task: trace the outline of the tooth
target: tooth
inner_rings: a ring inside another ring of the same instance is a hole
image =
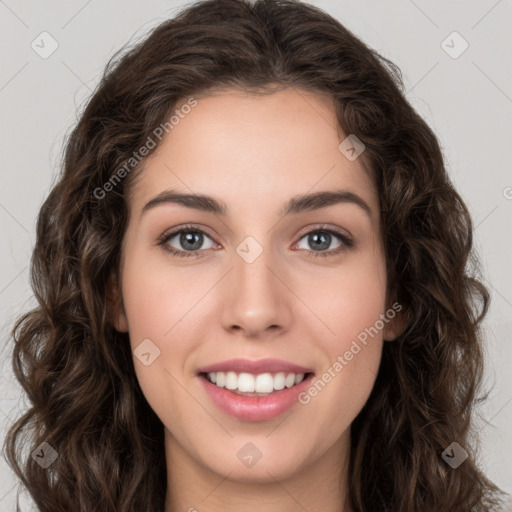
[[[255,391],[259,393],[271,393],[274,388],[274,379],[270,373],[264,373],[266,374],[261,374],[256,377]]]
[[[255,379],[253,375],[248,373],[240,373],[238,379],[238,385],[237,387],[239,391],[244,392],[255,392]]]
[[[281,372],[274,375],[274,381],[273,386],[275,390],[280,390],[284,389],[285,385],[285,373]]]
[[[295,383],[295,375],[292,373],[291,373],[287,375],[285,379],[285,386],[288,388],[292,387]]]
[[[218,387],[225,387],[226,379],[226,374],[223,372],[216,372],[216,382],[215,382]]]
[[[238,378],[236,373],[231,371],[227,372],[225,385],[226,389],[233,390],[237,388],[238,382]]]
[[[267,373],[256,375],[248,373],[237,373],[233,371],[227,372],[209,372],[206,377],[213,383],[219,387],[224,387],[229,390],[242,393],[254,393],[269,394],[274,391],[279,391],[285,388],[289,388],[300,383],[304,380],[305,374],[299,374],[279,372],[275,374]]]

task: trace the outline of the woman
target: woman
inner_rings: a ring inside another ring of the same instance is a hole
[[[290,510],[422,512],[496,510],[500,492],[479,469],[472,440],[472,409],[478,397],[483,365],[479,323],[487,311],[489,295],[467,264],[473,256],[469,212],[450,182],[436,136],[405,99],[398,69],[318,8],[290,0],[209,0],[198,2],[156,28],[146,40],[109,62],[102,80],[67,143],[62,174],[40,211],[32,268],[33,287],[40,306],[23,316],[14,328],[14,370],[33,405],[11,429],[6,443],[8,459],[41,511],[67,511]],[[28,431],[33,452],[26,462],[20,458],[18,441]]]

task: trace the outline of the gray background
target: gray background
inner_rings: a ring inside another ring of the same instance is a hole
[[[510,64],[512,6],[510,0],[488,1],[405,0],[400,1],[320,0],[312,2],[337,18],[363,40],[401,68],[407,88],[407,97],[440,138],[451,176],[473,215],[475,243],[482,261],[485,281],[492,294],[491,308],[485,322],[487,361],[486,384],[492,389],[488,402],[480,408],[481,462],[490,477],[507,492],[512,492],[512,380],[509,368],[512,362],[512,285],[508,265],[512,258],[512,192],[511,153],[512,76]],[[0,0],[0,84],[1,154],[0,221],[2,240],[0,247],[0,333],[2,342],[0,388],[0,426],[3,440],[7,426],[26,405],[11,369],[9,332],[16,317],[34,303],[29,284],[28,264],[35,239],[35,217],[55,178],[64,135],[70,130],[78,111],[95,86],[109,57],[133,36],[140,36],[187,4],[182,1],[54,1]],[[14,510],[15,480],[4,459],[0,458],[0,510]],[[45,30],[60,46],[45,60],[30,45]],[[449,35],[456,30],[470,46],[456,59],[453,53],[461,49],[462,41]]]

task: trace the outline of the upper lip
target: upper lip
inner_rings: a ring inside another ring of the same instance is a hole
[[[301,373],[312,373],[311,369],[287,361],[276,359],[268,358],[254,361],[246,359],[232,359],[212,364],[199,369],[197,373],[224,372],[232,371],[236,373],[250,373],[254,374],[269,373],[276,373],[280,372],[300,374]]]

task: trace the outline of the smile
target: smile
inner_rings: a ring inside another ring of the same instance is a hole
[[[220,388],[224,388],[238,394],[246,396],[267,396],[277,391],[292,387],[301,383],[304,379],[306,374],[302,373],[289,373],[279,372],[274,374],[268,373],[262,373],[255,375],[248,373],[238,373],[231,371],[229,372],[210,372],[203,375],[213,384]]]

